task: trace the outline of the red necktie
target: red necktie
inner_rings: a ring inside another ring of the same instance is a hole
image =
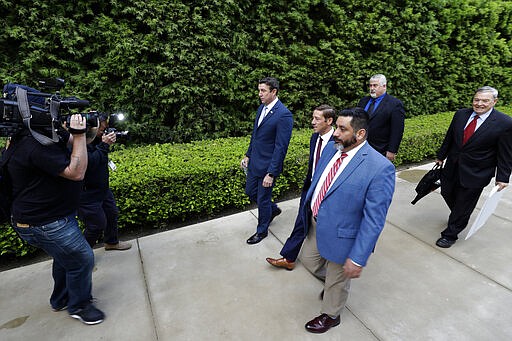
[[[321,154],[322,139],[319,136],[318,141],[316,153],[315,162],[315,170],[317,165]]]
[[[473,134],[475,130],[477,122],[479,116],[477,114],[472,121],[468,124],[468,126],[464,129],[463,140],[462,144],[464,145],[469,139]]]
[[[341,157],[336,160],[332,166],[319,192],[312,209],[313,216],[316,217],[318,213],[319,207],[327,192],[335,175],[343,161],[343,159],[348,156],[347,155],[346,153],[342,153]]]

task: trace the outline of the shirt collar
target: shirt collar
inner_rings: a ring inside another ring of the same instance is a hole
[[[319,135],[319,136],[322,140],[324,142],[329,141],[332,135],[333,135],[334,130],[331,126],[331,129],[326,133],[322,135]]]
[[[277,102],[279,100],[277,96],[270,104],[266,105],[268,112],[270,112],[270,111],[274,106]]]
[[[485,121],[490,114],[493,110],[495,108],[491,108],[489,111],[483,114],[479,115],[479,119],[480,118],[483,120],[481,121]],[[477,115],[474,111],[470,117],[471,121],[476,115],[477,117]]]

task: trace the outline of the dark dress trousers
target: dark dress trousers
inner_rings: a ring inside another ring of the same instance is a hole
[[[398,99],[386,93],[377,107],[370,115],[367,140],[369,144],[381,154],[386,155],[387,151],[397,154],[404,130],[405,110],[402,102]],[[360,100],[357,106],[364,109],[370,100],[371,96],[366,96]]]
[[[447,228],[440,234],[448,240],[456,240],[458,235],[467,225],[471,214],[475,207],[483,188],[488,185],[494,176],[498,182],[509,183],[512,166],[512,118],[494,109],[464,145],[462,144],[464,128],[474,109],[469,108],[458,110],[455,114],[437,155],[438,160],[446,160],[441,179],[441,193],[451,211]]]
[[[293,230],[284,245],[280,253],[283,257],[290,261],[295,261],[297,258],[304,240],[307,234],[306,225],[303,220],[303,202],[311,184],[315,149],[318,142],[319,134],[317,133],[313,133],[310,140],[308,167],[307,174],[302,189],[298,212]],[[331,135],[330,141],[334,141],[334,137]]]

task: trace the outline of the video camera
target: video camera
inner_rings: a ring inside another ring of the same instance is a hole
[[[15,135],[25,128],[29,129],[32,135],[41,143],[47,145],[58,140],[56,132],[66,121],[69,125],[70,114],[80,113],[77,109],[82,109],[88,107],[90,103],[86,100],[82,100],[75,97],[62,97],[59,91],[64,85],[64,80],[59,78],[38,81],[42,88],[55,90],[55,93],[45,93],[33,88],[23,85],[10,83],[5,85],[3,89],[3,96],[0,100],[0,136],[6,137]],[[97,120],[88,113],[81,113],[86,118],[87,124],[97,126]]]
[[[116,113],[118,114],[111,114],[108,119],[108,127],[105,132],[105,133],[109,134],[107,133],[115,132],[117,141],[118,140],[122,143],[126,141],[129,137],[129,131],[120,131],[119,124],[125,119],[124,114],[120,113]]]

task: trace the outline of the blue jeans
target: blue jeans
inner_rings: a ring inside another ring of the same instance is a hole
[[[14,221],[14,228],[21,238],[30,244],[42,249],[53,258],[52,274],[54,281],[54,288],[50,300],[51,306],[55,309],[60,309],[68,305],[68,313],[72,314],[83,308],[91,302],[92,298],[91,292],[92,288],[92,272],[94,265],[94,255],[91,248],[80,231],[77,221],[74,215],[70,215],[66,217],[45,225],[24,227],[17,227]]]

